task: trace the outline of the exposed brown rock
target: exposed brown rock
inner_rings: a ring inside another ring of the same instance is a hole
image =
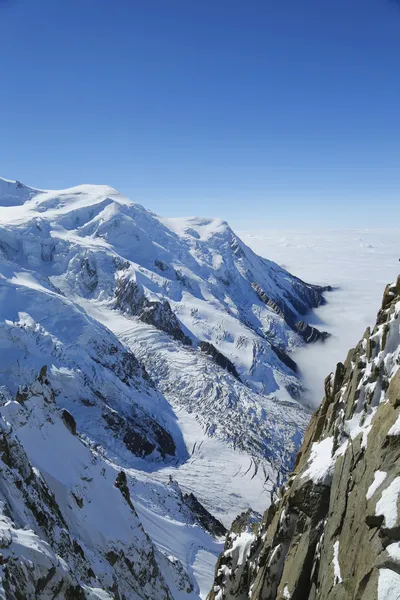
[[[208,596],[209,600],[350,600],[378,600],[378,582],[382,568],[400,573],[399,565],[386,550],[389,545],[400,540],[400,493],[397,499],[397,510],[387,523],[387,508],[379,502],[386,490],[400,478],[400,435],[391,429],[400,417],[400,341],[398,303],[400,299],[400,276],[395,284],[387,286],[375,329],[367,331],[359,344],[325,381],[325,397],[310,421],[301,449],[296,458],[294,470],[282,492],[265,514],[263,520],[253,528],[253,535],[242,564],[236,560],[235,549],[240,531],[232,528],[227,537],[224,551],[218,560],[213,589]],[[377,472],[384,472],[383,479],[374,484]],[[242,523],[242,532],[251,530]],[[317,454],[323,464],[314,461]]]

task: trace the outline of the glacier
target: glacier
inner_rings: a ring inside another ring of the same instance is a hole
[[[154,567],[143,588],[134,583],[140,575],[132,568],[117,592],[131,598],[204,597],[210,587],[212,570],[223,543],[212,519],[226,528],[242,510],[263,511],[273,490],[290,469],[310,415],[292,351],[308,342],[324,339],[328,335],[307,323],[308,311],[324,304],[329,286],[309,285],[273,262],[257,255],[220,219],[160,217],[107,186],[83,185],[63,190],[38,190],[17,182],[0,179],[0,396],[6,443],[17,445],[27,471],[33,474],[24,497],[14,491],[4,504],[3,529],[17,547],[26,571],[33,549],[44,555],[36,573],[25,573],[26,579],[45,582],[76,590],[77,597],[109,598],[124,563],[144,564],[151,555]],[[43,529],[26,501],[42,487],[40,506],[56,512],[56,531]],[[71,558],[75,542],[82,550],[81,565],[77,568]],[[65,558],[60,543],[68,531],[69,548]],[[27,583],[21,594],[35,598]],[[48,508],[42,494],[55,500]]]

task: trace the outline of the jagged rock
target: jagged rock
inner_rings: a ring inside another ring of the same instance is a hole
[[[144,322],[150,324],[167,333],[184,344],[189,346],[192,345],[192,341],[183,331],[180,323],[167,300],[159,301],[151,301],[147,299],[142,289],[135,281],[124,278],[119,280],[115,293],[116,299],[116,307],[129,314],[136,316]]]
[[[233,363],[213,346],[210,342],[201,341],[199,345],[200,350],[206,354],[212,357],[216,364],[223,368],[233,375],[236,379],[240,379],[239,375]]]
[[[94,292],[98,285],[98,275],[96,265],[93,258],[89,257],[86,257],[82,260],[81,271],[82,282],[89,292]]]
[[[74,435],[76,435],[76,422],[73,416],[65,409],[64,408],[61,412],[61,417],[66,426],[71,432]]]
[[[310,325],[304,321],[297,321],[293,327],[296,332],[303,338],[306,343],[310,343],[318,341],[322,341],[328,338],[330,335],[329,333],[320,331],[316,328]]]
[[[143,457],[148,456],[156,450],[163,457],[168,456],[174,456],[176,451],[176,446],[171,434],[154,419],[147,415],[138,413],[136,419],[126,416],[122,416],[118,413],[105,408],[102,415],[109,429],[113,431],[114,435],[122,440],[128,450],[137,456]]]
[[[271,343],[271,348],[281,361],[294,372],[296,373],[298,371],[298,367],[296,362],[287,354],[283,350],[272,344]]]
[[[37,378],[39,382],[43,384],[48,385],[47,372],[47,365],[45,365],[41,367],[41,368]]]
[[[386,288],[374,331],[368,330],[359,344],[325,381],[325,397],[310,422],[292,474],[273,504],[250,533],[245,545],[241,545],[241,560],[233,559],[240,540],[235,529],[228,533],[224,551],[217,564],[213,589],[208,596],[209,600],[351,600],[378,600],[384,597],[391,600],[400,597],[400,371],[400,276],[396,283]],[[385,591],[385,596],[378,595],[378,588]]]
[[[183,494],[183,501],[189,508],[192,512],[197,522],[198,522],[208,531],[215,536],[223,536],[228,532],[222,523],[210,513],[205,508],[198,500],[194,494]]]
[[[120,472],[117,477],[115,483],[115,487],[119,489],[120,490],[122,495],[132,510],[136,512],[132,503],[128,486],[127,481],[126,473],[124,471],[120,471]]]
[[[158,259],[157,258],[154,262],[155,266],[163,272],[165,272],[169,270],[171,268],[162,261]]]
[[[25,404],[24,403],[29,396],[29,390],[28,386],[24,385],[25,386],[19,386],[17,392],[16,397],[16,401],[21,404]]]
[[[257,295],[262,302],[268,306],[275,312],[287,320],[294,319],[296,315],[289,309],[285,310],[284,308],[280,308],[277,302],[271,299],[258,284],[253,282],[252,286]]]
[[[326,339],[330,334],[326,332],[322,332],[307,323],[303,320],[299,320],[295,312],[286,304],[271,299],[257,283],[252,283],[253,288],[260,300],[285,320],[290,327],[303,338],[306,343],[310,343]],[[297,301],[297,303],[291,300],[292,306],[294,303],[299,314],[304,315],[312,307],[317,307],[325,302],[323,292],[332,290],[331,286],[323,287],[316,287],[311,290],[308,295],[304,294],[305,298],[304,303]],[[304,282],[301,282],[304,286]]]
[[[152,302],[148,302],[143,308],[143,310],[138,317],[144,322],[153,325],[157,328],[170,334],[174,338],[183,344],[188,346],[192,345],[192,341],[183,331],[181,325],[172,310],[168,301],[163,301],[161,302],[156,301]]]

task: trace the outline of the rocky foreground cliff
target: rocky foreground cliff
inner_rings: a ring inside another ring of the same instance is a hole
[[[325,398],[312,418],[296,461],[294,471],[285,486],[280,489],[276,500],[265,513],[261,524],[246,514],[237,519],[227,537],[224,550],[217,563],[214,586],[208,600],[326,600],[373,600],[377,599],[396,600],[400,599],[400,519],[399,515],[400,479],[400,276],[395,284],[387,286],[374,330],[368,329],[357,346],[325,381]]]

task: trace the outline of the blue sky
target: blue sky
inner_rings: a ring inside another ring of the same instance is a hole
[[[110,184],[155,211],[167,215],[196,214],[222,216],[238,227],[340,227],[397,225],[400,214],[400,7],[389,0],[256,0],[0,0],[0,122],[0,174],[40,187],[58,188],[86,182]]]

